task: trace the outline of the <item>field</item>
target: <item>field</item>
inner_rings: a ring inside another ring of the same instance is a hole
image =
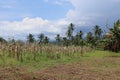
[[[16,59],[18,58],[8,57],[7,52],[6,54],[2,54],[1,52],[0,59],[0,80],[120,80],[120,53],[115,53],[107,51],[91,50],[90,51],[88,47],[88,51],[86,52],[85,53],[83,49],[83,52],[81,56],[81,51],[79,52],[74,52],[74,54],[70,53],[69,55],[67,54],[62,54],[58,55],[54,54],[56,56],[53,56],[53,53],[51,58],[51,54],[49,55],[43,52],[42,54],[37,52],[35,60],[33,56],[33,53],[28,55],[28,53],[22,55],[23,61]],[[85,49],[87,49],[86,47]],[[61,52],[63,52],[62,50]]]

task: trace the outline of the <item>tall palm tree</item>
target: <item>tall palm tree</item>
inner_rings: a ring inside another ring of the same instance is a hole
[[[95,39],[92,33],[93,32],[88,32],[86,37],[86,41],[87,45],[92,47],[95,46]]]
[[[70,41],[73,35],[74,28],[74,24],[72,23],[70,23],[69,27],[68,25],[68,29],[66,33],[66,34],[69,39]]]
[[[30,43],[28,44],[33,43],[35,42],[35,38],[34,38],[33,34],[29,34],[27,37],[27,41]]]
[[[80,29],[79,36],[79,38],[82,39],[83,35],[83,33]]]
[[[38,35],[39,40],[39,44],[43,42],[44,38],[45,37],[43,33],[42,33]]]
[[[99,28],[98,34],[98,38],[101,39],[102,35],[103,32],[101,28]]]
[[[86,40],[89,44],[93,38],[93,34],[90,32],[88,32],[86,38]]]
[[[69,42],[67,38],[68,37],[63,37],[63,44],[64,46],[68,46],[68,42]]]
[[[47,44],[49,43],[49,39],[46,35],[43,41],[46,45]]]
[[[94,33],[95,37],[97,40],[100,39],[103,32],[101,28],[97,25],[96,25],[93,30],[94,30]]]
[[[56,34],[58,35],[55,37],[57,43],[60,44],[61,39],[60,34]]]
[[[75,36],[74,43],[74,45],[79,45],[80,37],[78,32]]]

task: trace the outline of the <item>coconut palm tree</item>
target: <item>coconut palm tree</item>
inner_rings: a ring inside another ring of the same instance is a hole
[[[86,41],[87,44],[85,44],[92,47],[97,45],[94,44],[96,44],[95,39],[95,38],[92,33],[93,32],[88,32],[86,38],[85,37]]]
[[[75,35],[74,44],[77,45],[82,45],[82,39],[83,33],[80,29],[80,32]]]
[[[42,33],[38,35],[39,40],[39,44],[43,42],[44,38],[44,34]]]
[[[79,39],[80,41],[79,37],[79,33],[77,33],[73,39],[73,44],[77,46],[78,44],[79,46]]]
[[[64,46],[68,46],[68,42],[69,42],[67,38],[68,37],[63,37],[63,44]]]
[[[47,44],[49,43],[49,39],[46,35],[43,41],[46,45]]]
[[[94,30],[94,33],[96,40],[100,39],[103,32],[101,28],[97,25],[96,25],[93,30]]]
[[[80,34],[78,34],[80,39],[82,39],[83,35],[83,31],[81,29],[79,33]]]
[[[61,40],[60,34],[56,34],[58,35],[55,37],[57,43],[60,44]]]
[[[35,42],[35,38],[34,38],[33,34],[29,34],[27,37],[27,41],[30,43],[28,44],[33,43]]]
[[[68,25],[68,29],[66,33],[66,34],[69,39],[70,41],[73,35],[74,28],[74,24],[72,23],[70,23],[69,27]]]

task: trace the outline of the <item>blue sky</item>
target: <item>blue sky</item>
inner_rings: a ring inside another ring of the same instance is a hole
[[[26,35],[30,33],[36,35],[40,33],[43,33],[49,36],[53,39],[57,33],[62,34],[60,35],[65,36],[65,32],[68,26],[71,22],[75,24],[77,30],[78,29],[83,29],[88,30],[86,31],[92,30],[93,26],[97,24],[104,28],[105,28],[105,26],[106,22],[112,26],[112,23],[118,19],[120,18],[120,0],[78,0],[0,0],[0,36],[7,38],[15,36],[14,37],[14,38],[19,39],[26,39]]]
[[[58,0],[53,0],[49,1],[45,0],[0,0],[0,14],[3,14],[0,16],[0,20],[8,20],[12,21],[16,20],[20,20],[26,17],[32,17],[30,18],[38,17],[42,17],[44,19],[53,20],[61,18],[64,18],[65,16],[65,15],[69,9],[73,7],[69,2],[70,1],[65,0],[67,1],[62,0],[64,1],[60,1],[58,4],[56,1]],[[64,5],[62,5],[62,2],[64,2]],[[61,5],[60,3],[61,2]]]

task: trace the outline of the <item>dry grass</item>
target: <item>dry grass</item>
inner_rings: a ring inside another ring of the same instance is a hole
[[[0,55],[2,56],[7,55],[12,58],[15,58],[19,61],[23,62],[25,60],[24,57],[25,59],[24,55],[28,56],[31,60],[32,59],[36,61],[37,59],[37,54],[45,54],[47,58],[56,59],[60,59],[61,57],[61,55],[72,56],[74,56],[76,52],[77,53],[81,54],[82,57],[83,53],[90,52],[94,49],[87,47],[80,48],[82,47],[78,46],[76,47],[74,46],[64,47],[64,46],[48,45],[39,45],[35,44],[25,45],[15,44],[17,45],[9,44],[7,45],[3,44],[0,48]],[[32,55],[30,58],[29,56],[30,55]]]

